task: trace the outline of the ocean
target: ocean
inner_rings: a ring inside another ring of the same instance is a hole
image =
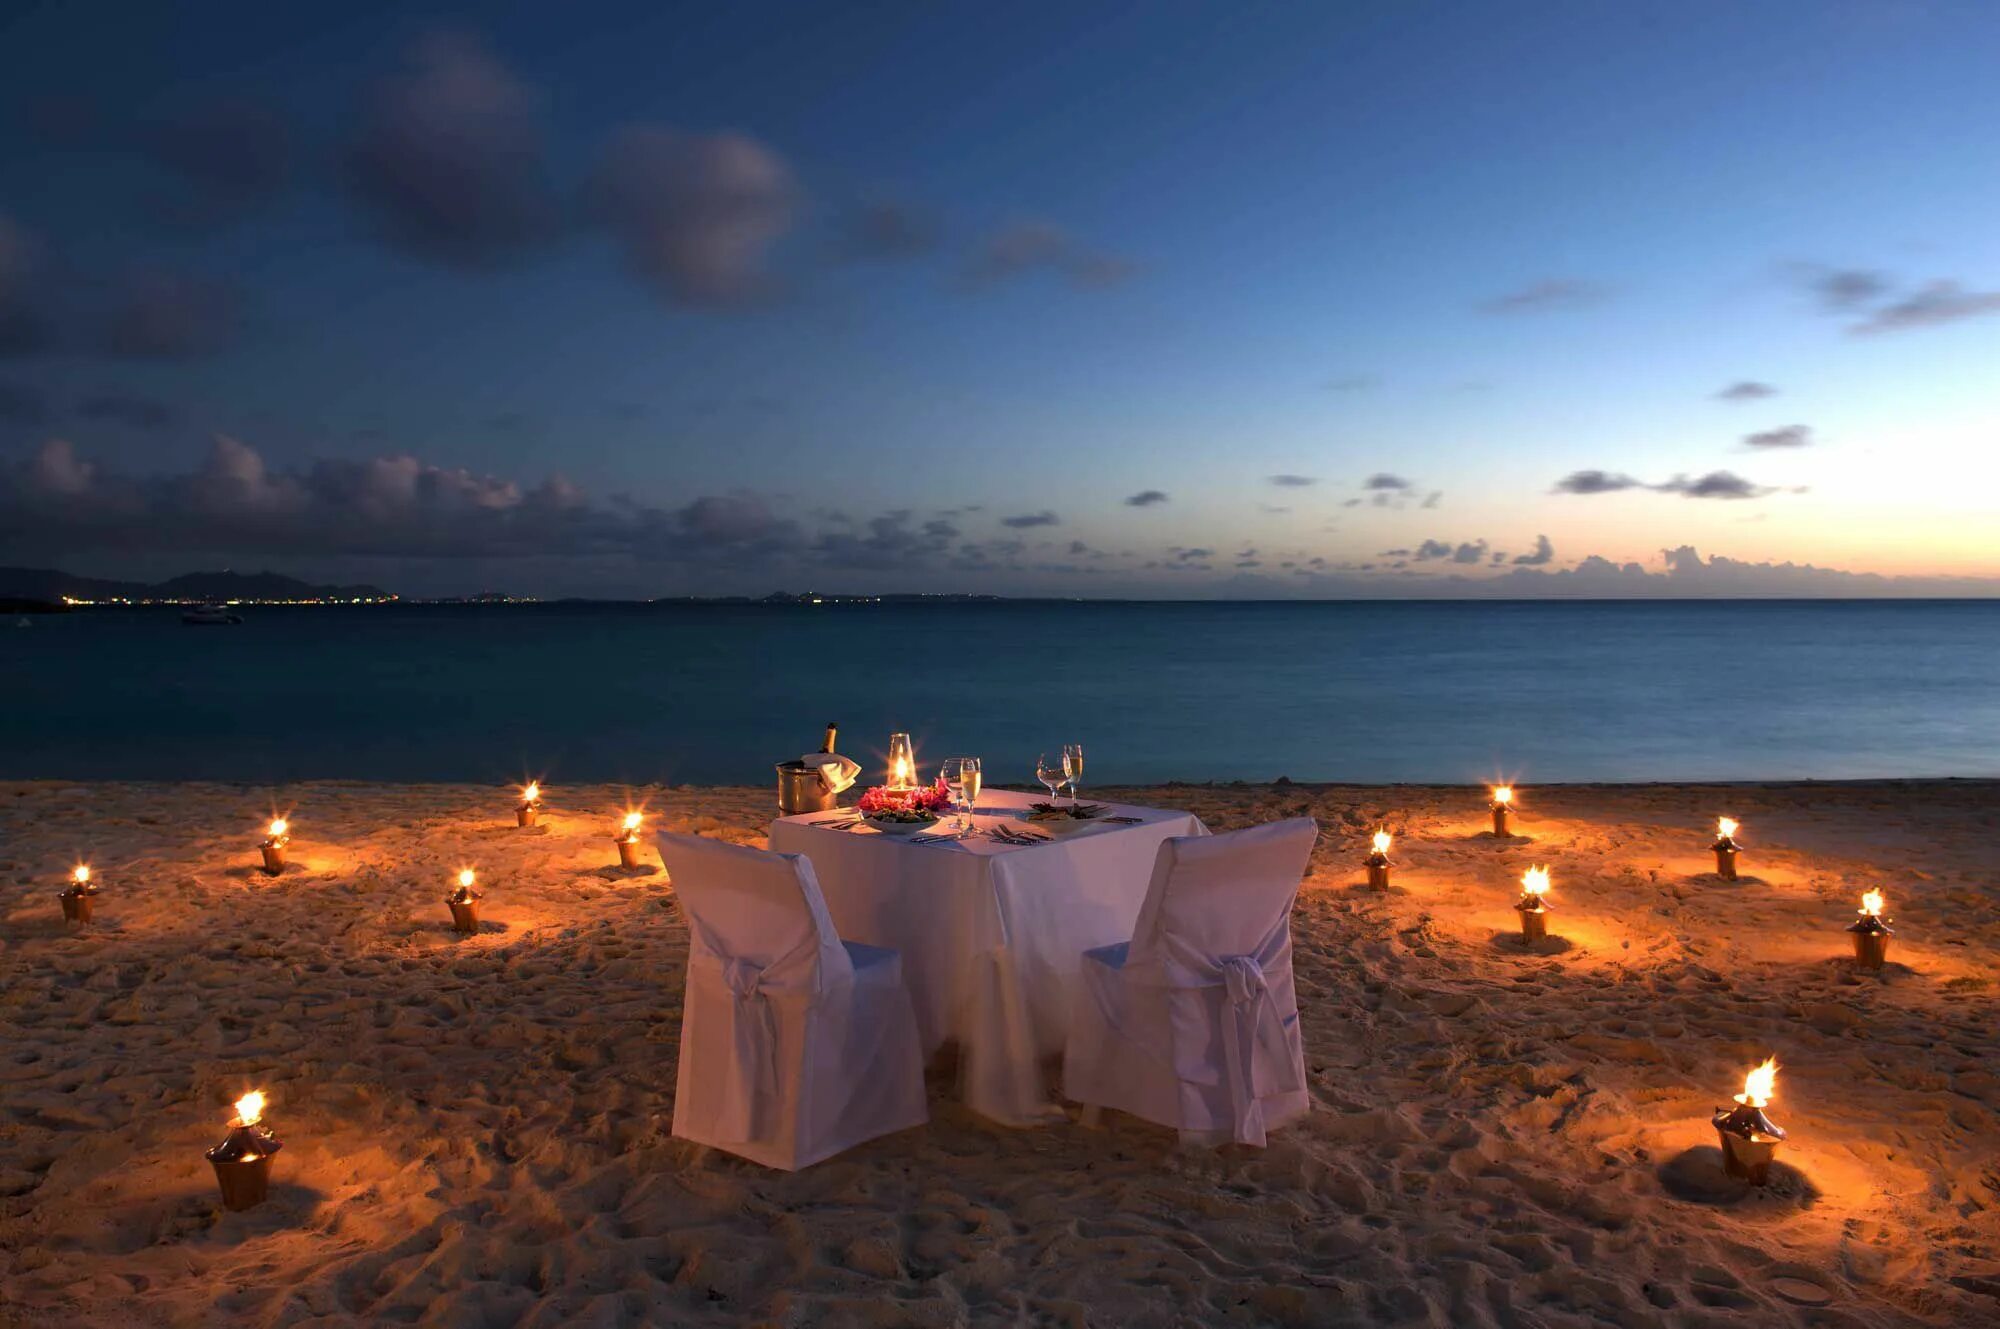
[[[770,606],[539,605],[245,608],[241,627],[184,627],[173,609],[92,609],[0,626],[0,680],[6,695],[0,778],[220,780],[275,784],[310,778],[489,782],[771,783],[773,762],[816,748],[826,722],[840,724],[841,750],[875,768],[893,730],[909,731],[926,766],[948,755],[981,755],[989,783],[1032,783],[1036,754],[1083,742],[1088,786],[1185,780],[1428,782],[1682,781],[2000,775],[2000,601],[1050,603]]]

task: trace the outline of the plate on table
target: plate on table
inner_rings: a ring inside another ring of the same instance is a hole
[[[898,837],[906,837],[936,828],[940,823],[940,819],[936,818],[918,821],[914,820],[908,821],[875,818],[864,816],[861,821],[883,834]]]
[[[1032,832],[1037,831],[1057,838],[1075,834],[1092,827],[1106,824],[1109,808],[1100,804],[1064,805],[1048,804],[1033,804],[1020,824]]]

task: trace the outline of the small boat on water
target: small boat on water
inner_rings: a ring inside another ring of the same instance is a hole
[[[186,625],[234,625],[243,623],[243,618],[225,605],[209,603],[199,605],[184,611],[181,622]]]

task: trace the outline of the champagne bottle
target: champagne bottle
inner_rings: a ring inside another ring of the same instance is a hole
[[[827,754],[834,754],[837,731],[837,722],[828,722],[822,746],[820,752]]]

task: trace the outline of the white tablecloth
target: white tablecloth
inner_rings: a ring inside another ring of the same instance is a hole
[[[1197,817],[1183,812],[1111,805],[1109,815],[1138,817],[1140,824],[1095,826],[1044,844],[1017,848],[983,837],[926,845],[874,832],[813,825],[830,814],[818,813],[776,820],[769,831],[772,850],[804,854],[812,862],[833,921],[842,938],[899,950],[927,1054],[951,1039],[961,1044],[964,1100],[976,1110],[1001,1122],[1027,1126],[1059,1114],[1043,1082],[1040,1060],[1063,1050],[1083,950],[1130,939],[1161,843],[1169,837],[1209,833]],[[977,821],[983,827],[1014,818],[1041,796],[995,790],[982,794]]]

